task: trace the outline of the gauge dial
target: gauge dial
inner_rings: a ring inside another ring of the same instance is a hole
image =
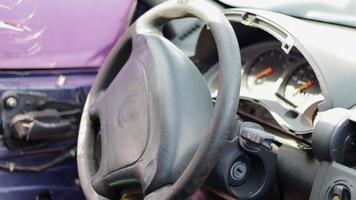
[[[258,56],[252,64],[249,69],[247,76],[247,86],[249,90],[254,91],[262,92],[266,92],[270,93],[270,89],[274,88],[276,82],[285,69],[286,54],[282,50],[278,49],[273,49],[265,52]]]
[[[308,103],[322,99],[322,97],[319,83],[314,72],[308,63],[297,68],[292,74],[286,84],[284,94],[285,98],[297,105]]]

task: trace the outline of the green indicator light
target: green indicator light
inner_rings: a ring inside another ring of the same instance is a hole
[[[109,183],[109,186],[111,187],[118,186],[127,185],[136,184],[140,182],[137,179],[133,178],[127,178],[125,179],[116,180],[114,181]]]

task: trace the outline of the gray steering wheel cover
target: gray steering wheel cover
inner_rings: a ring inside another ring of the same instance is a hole
[[[191,16],[196,17],[203,21],[210,29],[215,39],[218,52],[220,71],[219,90],[211,124],[209,128],[208,135],[199,147],[193,158],[178,180],[169,189],[164,191],[159,197],[161,199],[183,199],[199,186],[207,177],[215,165],[221,148],[227,140],[229,134],[234,127],[235,116],[238,104],[240,86],[241,66],[241,61],[238,43],[232,27],[228,20],[220,10],[211,4],[203,0],[172,0],[161,4],[150,10],[139,18],[131,30],[121,39],[117,43],[109,55],[98,75],[97,80],[105,77],[110,73],[107,66],[112,65],[116,56],[122,46],[128,39],[133,32],[138,33],[160,32],[159,28],[169,20]],[[85,195],[88,199],[106,199],[97,194],[92,187],[90,181],[90,177],[95,173],[93,167],[93,149],[94,141],[93,134],[89,128],[88,104],[91,96],[95,96],[104,83],[94,84],[89,95],[84,108],[78,138],[78,154],[77,158],[80,181]],[[146,199],[151,199],[158,196],[154,194],[146,197]]]
[[[105,200],[108,199],[98,194],[93,188],[90,181],[92,176],[95,174],[95,163],[93,159],[94,157],[94,149],[95,143],[94,145],[95,140],[93,131],[90,127],[89,109],[89,105],[90,99],[87,99],[83,109],[78,136],[77,153],[78,172],[82,189],[85,195],[86,199],[91,200]],[[87,97],[90,98],[90,96]]]

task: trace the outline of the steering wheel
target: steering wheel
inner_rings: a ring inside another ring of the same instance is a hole
[[[139,186],[147,199],[186,199],[205,181],[217,162],[220,150],[236,127],[236,113],[239,96],[241,63],[238,43],[231,25],[218,8],[203,0],[171,0],[154,7],[138,19],[115,45],[99,72],[86,101],[82,115],[78,139],[78,153],[77,158],[80,182],[86,197],[92,199],[118,198],[124,188]],[[186,17],[196,17],[203,21],[211,31],[216,42],[220,68],[219,91],[215,105],[213,105],[208,87],[204,78],[190,59],[162,35],[162,26],[171,20]]]

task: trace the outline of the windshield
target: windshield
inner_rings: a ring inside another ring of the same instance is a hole
[[[235,7],[252,8],[256,8],[278,12],[285,14],[307,19],[315,20],[349,26],[356,27],[356,0],[218,0],[227,5]]]

